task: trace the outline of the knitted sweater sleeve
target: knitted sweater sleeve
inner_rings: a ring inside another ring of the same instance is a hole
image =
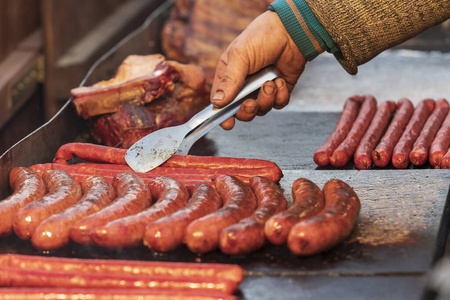
[[[367,62],[383,51],[401,43],[450,18],[450,0],[444,0],[326,0],[305,0],[319,21],[337,45],[340,51],[333,53],[348,73],[357,74],[357,67]]]

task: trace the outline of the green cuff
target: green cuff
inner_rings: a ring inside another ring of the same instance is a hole
[[[277,13],[287,30],[299,49],[309,62],[321,53],[326,51],[332,53],[339,51],[338,48],[324,28],[320,23],[312,11],[304,0],[275,0],[268,8],[268,9]]]

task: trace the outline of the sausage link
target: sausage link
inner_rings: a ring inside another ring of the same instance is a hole
[[[334,151],[346,137],[350,130],[352,125],[356,118],[359,110],[364,99],[363,97],[355,95],[347,99],[344,106],[337,123],[332,133],[328,137],[324,143],[314,154],[313,158],[315,163],[319,166],[326,166],[330,163],[330,158]]]
[[[57,151],[54,158],[54,162],[67,164],[71,160],[75,158],[79,158],[83,160],[94,162],[100,162],[126,165],[125,156],[127,149],[123,149],[101,145],[89,143],[68,143],[61,146]]]
[[[189,224],[186,230],[185,239],[185,243],[190,250],[196,253],[205,253],[219,248],[219,236],[221,231],[225,228],[251,215],[256,208],[257,202],[256,197],[250,187],[235,177],[227,175],[220,175],[215,180],[217,190],[223,201],[223,206],[219,210],[194,221]]]
[[[428,156],[431,145],[435,137],[445,118],[449,111],[449,104],[446,99],[441,99],[436,101],[436,105],[434,110],[428,118],[421,131],[420,134],[414,144],[412,150],[409,155],[409,159],[414,165],[419,166],[424,164],[428,161]]]
[[[115,176],[112,184],[117,194],[116,199],[110,204],[101,210],[81,219],[72,226],[69,232],[69,235],[72,240],[83,245],[88,245],[93,243],[90,234],[98,227],[103,226],[109,222],[123,217],[136,214],[149,206],[152,201],[152,196],[150,190],[143,180],[134,173],[124,172]]]
[[[436,168],[441,168],[441,160],[446,153],[450,147],[450,111],[443,122],[441,127],[437,133],[430,147],[429,161],[432,166]]]
[[[326,205],[324,209],[317,215],[297,223],[291,230],[288,237],[288,247],[292,253],[303,256],[317,254],[327,250],[335,246],[344,240],[351,232],[356,222],[361,206],[360,201],[356,193],[349,185],[342,181],[337,179],[329,180],[324,186],[323,191]]]
[[[52,215],[61,211],[75,204],[82,197],[82,190],[80,185],[71,175],[64,171],[60,170],[48,170],[43,175],[43,179],[49,191],[45,196],[28,204],[20,209],[17,213],[14,220],[13,225],[14,230],[17,236],[22,239],[30,239],[40,223]]]
[[[145,228],[148,224],[162,217],[172,213],[185,206],[189,198],[189,193],[184,185],[178,181],[171,178],[161,176],[152,180],[149,184],[151,192],[157,200],[154,204],[145,210],[133,215],[121,218],[110,222],[102,226],[97,228],[91,233],[91,237],[96,244],[103,247],[112,248],[125,248],[142,245]]]
[[[183,240],[185,235],[185,231],[188,225],[193,221],[213,212],[218,210],[222,205],[222,200],[217,191],[213,186],[203,184],[199,184],[194,187],[193,193],[186,206],[171,214],[150,223],[146,226],[143,239],[144,245],[157,252],[167,252],[175,249],[183,244]]]
[[[281,245],[286,243],[290,230],[295,224],[304,219],[317,214],[324,208],[324,197],[322,192],[318,186],[313,182],[305,178],[299,178],[293,182],[292,188],[293,204],[288,209],[277,214],[268,219],[265,225],[265,235],[268,241],[272,243],[272,244]]]
[[[361,170],[368,169],[372,166],[372,152],[376,146],[389,123],[390,120],[397,107],[396,103],[392,101],[386,101],[381,103],[377,109],[372,121],[369,127],[364,135],[355,152],[354,157],[354,163],[356,168]]]
[[[264,230],[265,223],[269,218],[275,214],[285,210],[287,206],[287,202],[282,191],[275,183],[264,177],[257,176],[250,180],[251,187],[258,201],[258,206],[252,215],[222,230],[220,234],[220,250],[224,253],[230,255],[241,255],[253,252],[262,248],[266,240]]]
[[[442,158],[440,164],[440,168],[445,169],[450,169],[450,148],[449,148],[445,155]]]
[[[45,250],[57,249],[69,243],[69,230],[79,220],[100,210],[112,202],[115,198],[116,194],[112,185],[102,176],[94,175],[86,179],[81,185],[83,192],[82,198],[72,206],[58,213],[51,216],[42,222],[36,229],[32,237],[32,243],[35,248]]]
[[[407,98],[403,98],[398,101],[398,108],[384,135],[372,153],[372,159],[375,165],[376,166],[382,168],[387,166],[391,160],[393,150],[405,129],[414,111],[414,107],[411,101]]]
[[[414,110],[413,114],[410,119],[407,126],[399,140],[395,146],[393,150],[392,163],[395,168],[402,169],[407,168],[409,164],[409,154],[413,147],[414,143],[419,135],[426,121],[434,109],[435,105],[435,101],[432,99],[423,99],[417,106]]]
[[[342,142],[334,151],[330,159],[330,163],[335,167],[342,167],[348,163],[352,157],[355,151],[372,120],[376,111],[377,105],[377,101],[372,95],[367,95],[362,105],[357,117],[354,122],[347,136]]]
[[[29,168],[21,167],[16,167],[11,170],[9,178],[12,194],[0,202],[0,213],[2,220],[0,223],[0,237],[8,235],[13,232],[13,224],[14,218],[20,208],[21,208],[29,203],[42,197],[47,193],[47,188],[42,178],[35,172]]]

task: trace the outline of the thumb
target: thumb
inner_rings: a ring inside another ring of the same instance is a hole
[[[242,60],[234,58],[230,56],[228,61],[220,60],[216,69],[216,73],[213,84],[212,89],[212,95],[211,102],[214,106],[218,107],[222,107],[228,104],[236,97],[243,85],[246,77],[248,73],[248,66]]]

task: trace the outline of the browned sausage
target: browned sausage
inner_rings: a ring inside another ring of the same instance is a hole
[[[116,191],[117,197],[111,204],[97,212],[90,215],[80,220],[73,225],[70,230],[69,235],[72,240],[81,244],[88,245],[93,243],[90,234],[95,229],[119,218],[135,214],[150,206],[152,200],[152,196],[149,188],[140,177],[133,173],[125,172],[124,173],[120,173],[115,176],[112,184]]]
[[[414,106],[410,100],[406,98],[403,98],[398,101],[398,108],[384,135],[372,153],[372,158],[375,165],[382,168],[387,166],[391,160],[393,150],[395,146],[400,138],[408,123],[414,110]]]
[[[317,215],[297,223],[291,230],[288,239],[288,247],[295,255],[313,255],[328,250],[344,240],[351,232],[356,222],[361,206],[359,198],[353,189],[346,183],[338,179],[334,179],[329,181],[324,185],[323,190],[326,205],[324,209]]]
[[[60,170],[48,170],[43,175],[43,179],[49,191],[45,196],[28,204],[20,209],[16,214],[13,225],[14,230],[17,236],[22,239],[30,239],[39,224],[50,216],[63,210],[75,204],[82,197],[82,190],[80,185],[71,175],[64,171]]]
[[[167,252],[173,250],[183,244],[184,235],[187,227],[192,221],[218,210],[222,205],[222,200],[214,186],[203,184],[197,184],[194,188],[193,193],[186,206],[171,214],[148,224],[145,229],[143,240],[144,244],[154,251],[161,252]]]
[[[391,101],[385,101],[379,105],[372,121],[370,125],[359,144],[355,152],[354,157],[354,163],[356,168],[361,170],[368,169],[372,166],[372,152],[376,146],[382,135],[388,125],[391,118],[397,107],[395,102]]]
[[[446,117],[441,127],[437,133],[436,136],[431,144],[429,157],[430,163],[433,167],[437,168],[441,168],[441,160],[447,152],[450,147],[450,112],[448,112]]]
[[[358,112],[365,97],[355,95],[347,99],[344,106],[337,123],[332,133],[328,137],[324,143],[314,154],[313,158],[315,163],[319,166],[325,166],[329,164],[330,158],[334,151],[339,145],[346,137],[350,129],[358,114]]]
[[[251,187],[255,194],[259,205],[252,215],[222,230],[220,234],[220,250],[224,253],[230,255],[241,255],[250,253],[262,248],[266,240],[264,230],[265,222],[273,215],[286,209],[287,203],[282,191],[275,183],[265,177],[257,176],[250,180]]]
[[[330,163],[335,167],[342,167],[347,164],[354,154],[355,151],[372,120],[376,111],[377,105],[377,100],[373,96],[367,95],[365,99],[361,106],[361,108],[356,119],[353,124],[348,134],[344,140],[334,151],[330,159]]]
[[[403,169],[409,166],[409,154],[413,147],[414,143],[419,135],[426,121],[433,110],[434,110],[435,102],[433,99],[424,99],[418,104],[413,113],[403,133],[393,150],[392,163],[395,168]]]
[[[166,177],[160,176],[150,181],[149,185],[151,192],[157,200],[152,206],[136,214],[114,220],[100,227],[95,228],[91,233],[91,237],[96,244],[103,247],[112,248],[125,248],[142,245],[145,228],[149,223],[174,212],[185,206],[189,198],[189,194],[185,186],[177,180]]]
[[[442,158],[440,163],[440,167],[443,169],[450,169],[450,148],[449,148],[445,155]]]
[[[82,184],[83,195],[81,199],[72,206],[58,213],[51,216],[42,222],[36,229],[32,237],[32,243],[35,248],[44,250],[57,249],[69,243],[69,230],[75,223],[81,219],[98,211],[103,208],[114,200],[116,195],[114,188],[104,177],[97,175],[93,175],[86,179]]]
[[[427,163],[429,150],[434,139],[438,131],[442,124],[450,109],[449,104],[446,99],[441,99],[436,102],[435,108],[431,114],[428,118],[421,131],[420,134],[415,142],[411,151],[409,155],[409,159],[413,164],[417,166]]]
[[[220,175],[215,180],[216,188],[224,203],[222,208],[212,213],[194,221],[187,226],[185,237],[185,243],[190,250],[196,253],[205,253],[219,248],[219,236],[221,231],[225,228],[251,215],[256,208],[257,202],[256,197],[250,187],[235,177],[227,175]]]
[[[11,170],[9,179],[12,192],[12,194],[0,202],[0,214],[2,219],[0,223],[0,236],[3,236],[11,234],[13,230],[13,224],[14,218],[18,210],[29,203],[42,197],[47,193],[47,189],[43,180],[38,174],[29,168],[21,167],[16,167]]]
[[[295,224],[304,219],[317,214],[324,208],[324,197],[322,192],[318,186],[313,182],[305,178],[299,178],[293,182],[292,188],[293,204],[286,210],[271,217],[265,224],[265,235],[268,241],[272,243],[272,244],[281,245],[286,243],[290,230]]]

